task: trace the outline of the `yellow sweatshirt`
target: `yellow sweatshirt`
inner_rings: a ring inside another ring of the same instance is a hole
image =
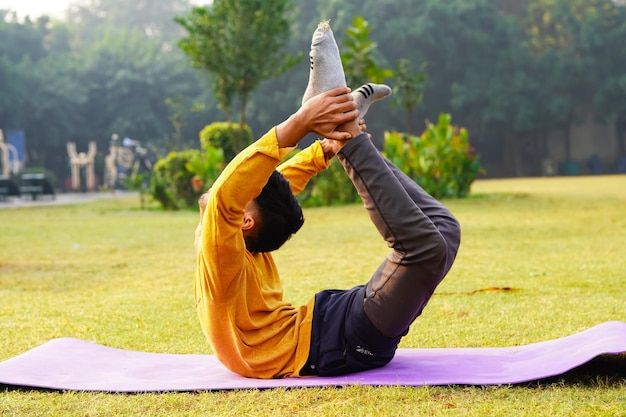
[[[273,170],[293,148],[278,148],[275,128],[243,151],[231,161],[214,184],[200,225],[201,235],[198,241],[198,258],[195,286],[196,306],[202,328],[218,359],[231,371],[247,377],[264,378],[296,377],[308,358],[311,332],[314,297],[305,305],[297,308],[283,300],[283,289],[271,253],[251,253],[246,250],[241,228],[245,205],[259,194]],[[300,192],[312,176],[327,167],[321,145],[317,141],[278,168],[289,181],[294,193]]]

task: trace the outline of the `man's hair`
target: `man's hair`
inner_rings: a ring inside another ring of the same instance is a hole
[[[280,172],[274,171],[261,192],[254,200],[258,215],[256,221],[256,232],[246,237],[246,247],[251,252],[269,252],[279,248],[295,233],[300,229],[304,222],[304,218],[300,204],[292,192],[288,181]]]

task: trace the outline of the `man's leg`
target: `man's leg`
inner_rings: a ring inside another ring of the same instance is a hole
[[[402,335],[421,312],[431,297],[435,289],[450,268],[458,247],[460,236],[458,223],[445,207],[429,196],[419,187],[403,175],[379,153],[367,135],[363,134],[347,143],[337,155],[360,195],[373,223],[392,250],[367,284],[363,308],[366,315],[381,334],[387,337],[396,337]]]
[[[326,21],[319,24],[312,38],[310,54],[310,69],[309,80],[303,98],[303,103],[312,97],[321,93],[337,87],[346,86],[345,77],[338,48],[330,24]],[[366,83],[352,93],[361,117],[365,117],[370,105],[377,101],[389,96],[392,92],[391,88],[383,84]]]
[[[319,24],[313,35],[311,45],[310,56],[310,70],[309,81],[302,100],[303,103],[312,97],[334,88],[346,86],[346,82],[339,51],[331,28],[327,20]]]
[[[360,119],[364,118],[371,105],[372,104],[387,97],[392,93],[392,89],[386,85],[382,84],[366,83],[351,93],[357,105],[357,109],[359,112],[359,117]]]
[[[430,218],[446,241],[448,251],[444,271],[444,275],[448,273],[456,257],[460,244],[460,227],[458,222],[448,209],[440,202],[423,190],[415,181],[410,178],[390,161],[385,158],[386,163],[412,199],[426,216]]]

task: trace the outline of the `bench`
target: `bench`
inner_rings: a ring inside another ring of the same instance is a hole
[[[18,197],[20,194],[18,186],[12,180],[10,177],[0,175],[0,201],[7,201],[9,197]]]
[[[19,191],[22,196],[29,195],[35,201],[39,196],[48,195],[53,199],[55,198],[55,193],[54,188],[44,175],[46,174],[23,174],[21,177],[21,184],[19,188]]]

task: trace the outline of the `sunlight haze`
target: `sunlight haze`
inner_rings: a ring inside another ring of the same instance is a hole
[[[17,12],[18,16],[23,18],[29,15],[30,17],[35,19],[40,16],[45,14],[50,16],[59,18],[63,17],[70,4],[76,2],[76,0],[0,0],[0,9],[8,9]],[[210,4],[211,2],[207,0],[194,0],[190,2],[195,5],[206,4]]]
[[[71,2],[70,0],[0,0],[0,9],[9,9],[16,12],[21,17],[28,15],[33,19],[45,14],[57,17],[62,17],[67,8]]]

